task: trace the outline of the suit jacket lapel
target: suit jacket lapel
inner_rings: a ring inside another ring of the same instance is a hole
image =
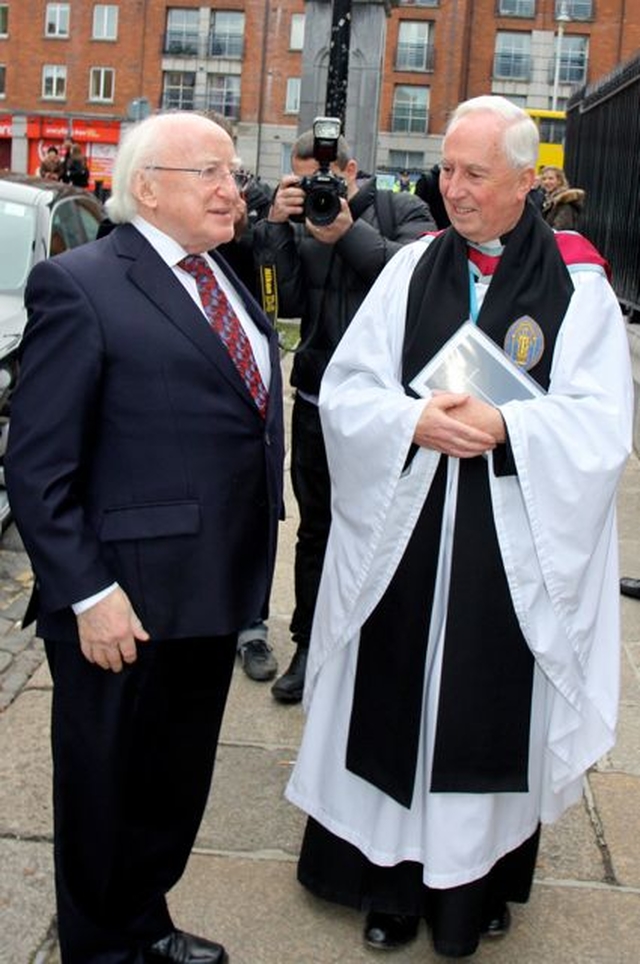
[[[126,224],[110,235],[119,256],[130,260],[129,278],[166,318],[172,324],[181,331],[218,370],[232,388],[242,395],[259,417],[255,403],[222,342],[210,329],[200,310],[155,250],[135,228]],[[231,277],[249,314],[261,331],[270,338],[271,358],[273,364],[273,340],[275,333],[249,293],[219,256],[216,260]]]

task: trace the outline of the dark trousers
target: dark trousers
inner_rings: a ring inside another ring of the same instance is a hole
[[[47,641],[45,645],[53,679],[52,742],[54,769],[54,846],[59,937],[63,964],[143,964],[141,948],[173,930],[164,895],[181,877],[197,833],[210,790],[218,738],[235,656],[236,634],[222,637],[151,642],[139,645],[137,662],[116,675],[86,662],[77,643]]]
[[[308,647],[311,633],[311,628],[331,521],[330,480],[319,414],[317,406],[296,395],[293,406],[291,442],[291,475],[293,491],[299,508],[300,522],[297,534],[294,570],[295,606],[290,627],[293,639],[297,645]]]

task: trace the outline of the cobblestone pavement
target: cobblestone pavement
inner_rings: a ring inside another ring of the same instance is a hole
[[[0,542],[0,712],[4,711],[13,701],[44,658],[42,642],[34,638],[34,626],[21,629],[21,621],[30,595],[32,580],[30,564],[15,526],[11,524],[2,535]]]

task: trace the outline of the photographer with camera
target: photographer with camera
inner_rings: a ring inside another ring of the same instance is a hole
[[[330,482],[317,404],[321,378],[335,348],[381,270],[401,247],[436,227],[426,204],[411,194],[377,190],[375,178],[357,180],[358,165],[340,131],[339,118],[317,118],[311,131],[303,133],[293,145],[291,161],[292,173],[281,178],[267,218],[256,224],[254,231],[254,254],[259,265],[275,265],[280,316],[301,319],[301,340],[294,359],[291,381],[296,390],[292,420],[291,477],[300,516],[295,555],[295,607],[290,628],[296,649],[289,667],[272,685],[273,698],[284,703],[298,703],[302,695],[312,621],[330,524]]]

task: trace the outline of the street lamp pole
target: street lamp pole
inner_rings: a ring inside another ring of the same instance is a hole
[[[567,12],[567,7],[566,2],[562,2],[556,18],[558,23],[556,45],[554,70],[554,74],[551,110],[557,110],[558,92],[560,76],[562,46],[565,24],[569,22],[570,18]]]

